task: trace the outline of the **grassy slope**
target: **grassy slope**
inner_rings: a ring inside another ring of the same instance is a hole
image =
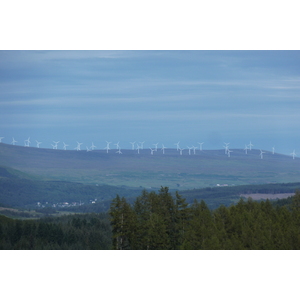
[[[175,149],[166,149],[164,156],[160,150],[151,155],[149,149],[141,150],[139,156],[136,151],[122,149],[123,155],[116,154],[116,150],[112,150],[107,154],[104,150],[88,152],[84,151],[41,149],[29,147],[14,146],[0,143],[0,165],[4,165],[43,179],[72,181],[90,184],[103,184],[134,187],[154,187],[167,186],[171,188],[181,190],[211,186],[218,184],[240,185],[245,184],[257,184],[283,182],[293,182],[300,181],[300,159],[294,160],[290,157],[277,154],[265,153],[263,161],[259,157],[259,150],[248,151],[248,156],[242,150],[234,149],[230,159],[224,154],[224,150],[197,151],[196,155],[188,155],[188,150],[184,151],[182,157]]]

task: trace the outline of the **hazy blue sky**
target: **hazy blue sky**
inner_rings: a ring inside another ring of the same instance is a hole
[[[174,147],[179,140],[182,147],[197,145],[197,142],[204,142],[203,149],[214,149],[223,148],[223,142],[230,142],[230,148],[242,148],[251,141],[254,147],[272,151],[273,145],[277,152],[289,154],[294,150],[300,155],[300,51],[294,51],[0,51],[0,137],[4,137],[2,143],[11,143],[13,137],[18,141],[17,145],[24,145],[24,140],[30,137],[32,142],[31,146],[36,146],[35,140],[42,141],[41,147],[50,148],[52,141],[60,141],[58,147],[62,148],[63,141],[69,145],[68,149],[73,149],[78,141],[83,143],[82,148],[94,142],[98,149],[107,146],[105,141],[120,142],[121,148],[130,148],[133,141],[145,141],[144,147],[148,147],[158,142],[168,147]]]

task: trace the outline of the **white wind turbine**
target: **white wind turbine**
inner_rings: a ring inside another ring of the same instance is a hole
[[[254,146],[251,142],[250,140],[249,146],[248,144],[249,148],[250,152],[252,150],[252,146]]]
[[[162,144],[162,148],[160,149],[164,152],[162,153],[165,154],[165,149],[167,148],[163,145],[165,144]]]
[[[187,146],[189,154],[190,156],[191,154],[191,150],[194,148],[192,147]]]
[[[201,146],[199,146],[200,151],[202,151],[202,146],[204,143],[205,142],[200,143],[200,142],[197,143]]]
[[[143,149],[143,144],[146,142],[144,141],[139,143],[141,144],[140,149]]]
[[[74,148],[78,151],[82,151],[81,150],[80,146],[84,143],[79,143],[77,140],[77,147]]]
[[[12,143],[14,146],[17,142],[14,138],[13,136],[13,140]]]
[[[116,149],[118,150],[120,148],[119,143],[118,141],[116,144],[113,145],[116,145]]]
[[[192,147],[194,155],[196,154],[196,151],[197,147],[193,146]]]
[[[151,155],[153,155],[153,153],[155,150],[156,149],[149,148],[151,151]]]
[[[275,154],[275,147],[272,147],[272,154]]]
[[[246,144],[244,150],[245,150],[245,154],[247,154],[247,150],[249,149]]]
[[[261,149],[260,152],[260,158],[263,159],[263,155],[265,152],[264,153]]]
[[[64,146],[63,145],[63,150],[67,150],[66,147],[68,146],[70,145],[68,145],[63,142]],[[75,149],[76,149],[76,148],[75,147]]]
[[[87,152],[93,151],[91,149],[91,147],[86,146]]]
[[[132,150],[134,150],[134,148],[135,142],[130,142],[130,143],[132,146]]]
[[[92,141],[92,146],[89,148],[92,150],[94,150],[96,147]]]
[[[0,137],[0,143],[2,143],[2,139],[4,139],[4,137]]]
[[[39,147],[39,145],[43,142],[38,142],[36,139],[37,147],[38,149]]]
[[[31,142],[30,141],[30,136],[28,139],[24,141],[24,145],[25,147],[29,147]]]
[[[137,144],[137,151],[139,155],[140,145]]]
[[[228,157],[230,157],[230,153],[232,153],[234,151],[227,149],[227,153]]]
[[[292,156],[294,160],[296,155],[295,150],[289,155],[293,155]]]
[[[155,147],[155,151],[157,151],[158,145],[160,143],[157,143],[152,145],[156,146]]]
[[[182,148],[184,149],[179,148],[180,154],[181,155],[182,155],[182,151],[186,149]]]
[[[107,150],[107,154],[109,149],[110,151],[110,147],[109,146],[111,142],[108,142],[106,141],[107,144],[105,148],[103,149]]]
[[[53,143],[55,143],[54,147],[52,144],[53,148],[54,149],[59,149],[57,148],[58,146],[59,141],[57,142],[53,141]]]
[[[181,142],[178,142],[174,144],[177,146],[177,151],[180,149],[179,144]]]
[[[228,154],[228,145],[231,143],[223,143],[226,145],[222,147],[226,148],[225,149],[225,154]]]
[[[115,153],[122,154],[121,149],[119,146],[118,151],[115,151],[117,152]]]

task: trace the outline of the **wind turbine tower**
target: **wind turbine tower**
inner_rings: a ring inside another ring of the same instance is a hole
[[[146,142],[144,141],[139,143],[141,144],[140,149],[143,149],[143,144]]]
[[[160,149],[164,152],[162,153],[165,154],[165,149],[167,148],[163,145],[165,144],[162,144],[162,148]]]
[[[245,150],[245,154],[247,154],[247,150],[249,149],[246,144],[244,150]]]
[[[227,149],[227,153],[228,157],[230,157],[230,153],[234,151]]]
[[[193,147],[191,147],[187,146],[189,154],[190,155],[191,155],[191,151]]]
[[[107,145],[104,149],[108,150],[107,151],[107,154],[109,149],[110,151],[110,147],[109,146],[111,142],[107,142],[106,140]]]
[[[24,141],[24,145],[25,147],[29,147],[31,142],[30,141],[30,136],[28,139]]]
[[[43,142],[38,142],[36,139],[37,147],[38,149],[39,147],[39,145]]]
[[[92,146],[89,148],[92,150],[94,150],[96,147],[92,141]]]
[[[64,146],[63,145],[63,150],[67,150],[66,147],[68,146],[70,145],[68,145],[63,142]]]
[[[202,146],[204,143],[205,142],[200,143],[200,142],[197,143],[201,146],[199,146],[200,151],[202,151]]]
[[[181,156],[182,154],[182,150],[183,152],[184,148],[183,149],[179,148],[180,154]]]
[[[292,156],[294,160],[296,155],[295,150],[289,155],[293,155]]]
[[[252,150],[252,146],[254,146],[251,142],[250,140],[249,146],[248,144],[249,148],[250,152]]]
[[[84,143],[79,143],[77,140],[77,147],[75,148],[77,151],[81,151],[81,150],[80,146]]]
[[[225,154],[228,154],[228,145],[231,143],[223,143],[226,145],[222,147],[226,148],[225,149]]]
[[[276,148],[272,147],[272,154],[275,154],[275,149]]]
[[[132,146],[132,150],[134,150],[134,148],[135,142],[130,142],[130,143]]]
[[[57,142],[53,141],[53,143],[55,143],[54,147],[52,144],[53,148],[54,149],[59,149],[57,148],[58,146],[59,141]]]
[[[177,150],[178,152],[180,148],[179,145],[180,142],[174,144],[177,146]]]
[[[261,149],[260,152],[260,158],[263,159],[263,155],[265,152],[264,153]]]

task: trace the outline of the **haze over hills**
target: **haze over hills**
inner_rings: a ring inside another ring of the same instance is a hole
[[[260,150],[253,149],[246,154],[243,149],[232,149],[230,158],[224,153],[224,149],[220,150],[207,150],[203,151],[197,150],[189,155],[188,150],[183,150],[182,155],[175,149],[165,149],[165,155],[160,149],[151,153],[150,149],[142,149],[138,154],[137,150],[122,150],[122,154],[116,153],[116,149],[112,149],[107,152],[103,150],[86,151],[66,150],[61,150],[16,146],[0,143],[0,165],[13,168],[37,178],[45,180],[60,180],[90,184],[105,184],[117,186],[156,188],[167,186],[172,189],[177,189],[181,190],[221,185],[239,185],[273,183],[293,182],[300,181],[300,160],[289,156],[265,151],[263,159],[260,158]]]

